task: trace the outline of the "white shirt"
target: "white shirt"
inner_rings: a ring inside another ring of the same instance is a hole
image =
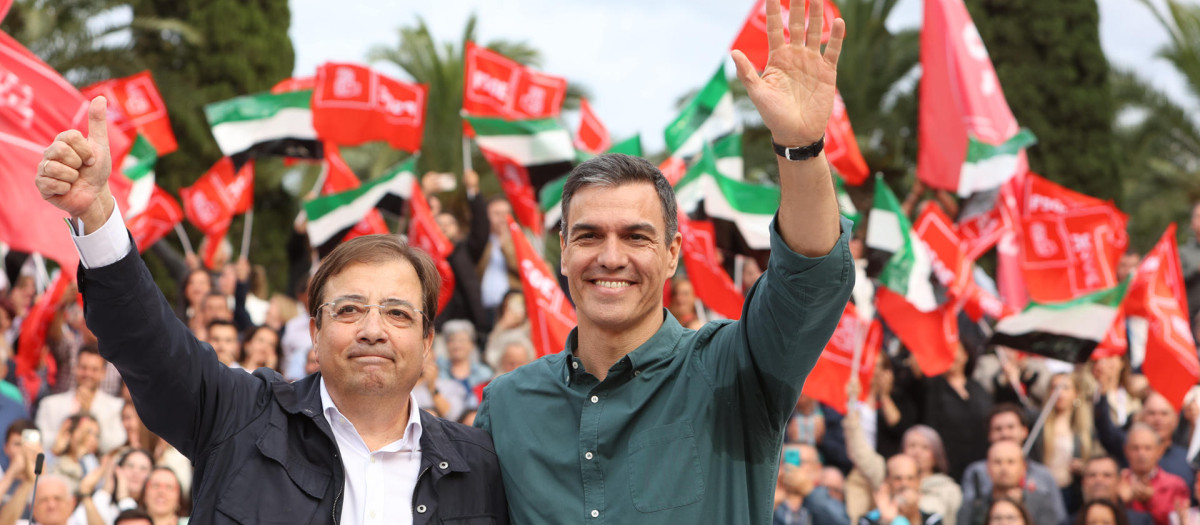
[[[501,239],[494,234],[489,237],[490,250],[487,255],[488,261],[481,278],[481,304],[486,308],[493,308],[498,306],[502,301],[505,294],[509,288],[508,273],[506,260],[501,248]]]
[[[410,525],[412,521],[412,496],[420,472],[421,454],[419,445],[422,432],[418,404],[410,392],[409,399],[409,421],[402,438],[374,452],[370,451],[355,428],[340,412],[329,397],[325,382],[321,378],[320,389],[323,413],[332,429],[345,471],[345,481],[341,522],[349,524],[395,524]],[[125,256],[131,247],[119,210],[114,201],[114,211],[102,227],[87,236],[72,235],[84,268],[94,268],[113,264]],[[82,231],[84,227],[79,223],[75,231]]]
[[[410,525],[412,521],[412,497],[420,471],[421,453],[419,443],[423,431],[420,421],[420,413],[415,397],[409,394],[409,422],[401,439],[391,443],[374,452],[370,451],[353,425],[346,419],[332,402],[322,377],[320,385],[323,414],[331,425],[345,471],[345,484],[341,522],[349,524],[397,524]]]

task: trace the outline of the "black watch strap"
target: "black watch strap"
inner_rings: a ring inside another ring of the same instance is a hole
[[[807,160],[818,156],[822,151],[824,147],[824,134],[819,140],[809,145],[801,147],[786,147],[772,141],[773,148],[776,154],[788,160],[795,161]]]

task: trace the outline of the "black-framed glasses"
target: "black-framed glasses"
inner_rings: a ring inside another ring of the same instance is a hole
[[[328,307],[329,316],[334,320],[342,323],[351,324],[356,323],[365,317],[371,308],[378,308],[383,319],[389,324],[398,328],[409,328],[417,324],[418,315],[424,316],[424,312],[411,306],[407,303],[399,301],[387,301],[382,304],[374,305],[347,299],[343,299],[335,301],[324,303],[317,307],[318,315],[321,308]]]

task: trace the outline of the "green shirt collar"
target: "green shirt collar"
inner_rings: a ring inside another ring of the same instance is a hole
[[[665,306],[662,310],[664,320],[658,331],[650,338],[616,364],[610,372],[629,367],[625,370],[640,370],[656,363],[669,359],[674,353],[679,341],[685,330]],[[563,381],[570,386],[577,374],[584,371],[584,364],[573,354],[578,346],[578,328],[573,328],[569,334],[563,351],[559,355],[562,362],[557,364],[563,368]]]

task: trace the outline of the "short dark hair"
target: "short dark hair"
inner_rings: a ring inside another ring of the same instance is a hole
[[[18,435],[25,430],[37,430],[38,428],[34,421],[27,419],[19,419],[12,422],[7,429],[5,435],[5,444],[14,435]]]
[[[118,514],[114,521],[114,525],[119,525],[125,521],[132,521],[145,520],[153,522],[149,514],[145,511],[138,508],[133,508],[124,510]]]
[[[1033,525],[1033,520],[1027,508],[1020,502],[1006,496],[1002,496],[994,499],[988,506],[984,520],[986,521],[994,507],[999,503],[1005,502],[1014,505],[1018,510],[1021,515],[1023,521],[1023,525]]]
[[[210,332],[213,327],[224,326],[229,327],[235,331],[236,334],[237,328],[235,324],[231,321],[226,319],[216,319],[209,322],[206,326],[206,330]]]
[[[1087,521],[1087,515],[1090,508],[1097,505],[1107,507],[1114,514],[1115,525],[1129,525],[1128,517],[1124,508],[1116,502],[1105,499],[1097,499],[1085,503],[1080,509],[1074,522],[1074,525],[1086,525]]]
[[[319,268],[310,281],[310,305],[318,330],[321,326],[322,318],[317,310],[324,301],[324,289],[329,279],[338,274],[348,267],[355,264],[378,264],[394,261],[405,261],[412,265],[418,277],[422,288],[423,336],[428,337],[433,331],[433,318],[437,313],[438,295],[441,285],[441,279],[433,260],[424,250],[410,245],[393,235],[367,235],[353,239],[341,244],[322,260]]]
[[[266,330],[272,332],[276,337],[276,343],[274,347],[274,352],[277,359],[277,364],[282,361],[282,353],[281,336],[280,332],[269,326],[265,325],[259,325],[257,326],[252,326],[243,332],[241,339],[241,344],[239,348],[239,355],[237,361],[240,363],[244,363],[246,359],[245,345],[260,331]]]
[[[89,354],[93,354],[102,358],[103,358],[100,353],[97,344],[93,342],[89,342],[82,345],[79,350],[78,355]]]
[[[1021,407],[1013,403],[1006,402],[995,405],[990,411],[987,419],[989,428],[994,418],[1002,414],[1008,413],[1012,413],[1016,415],[1021,426],[1028,430],[1029,426],[1025,413]]]
[[[613,187],[635,183],[649,183],[655,187],[662,208],[665,227],[665,240],[669,242],[678,230],[677,206],[673,189],[661,171],[643,158],[617,153],[607,153],[595,157],[576,166],[571,172],[563,188],[561,203],[561,233],[565,236],[569,233],[567,228],[570,203],[575,193],[582,188],[590,186]]]

